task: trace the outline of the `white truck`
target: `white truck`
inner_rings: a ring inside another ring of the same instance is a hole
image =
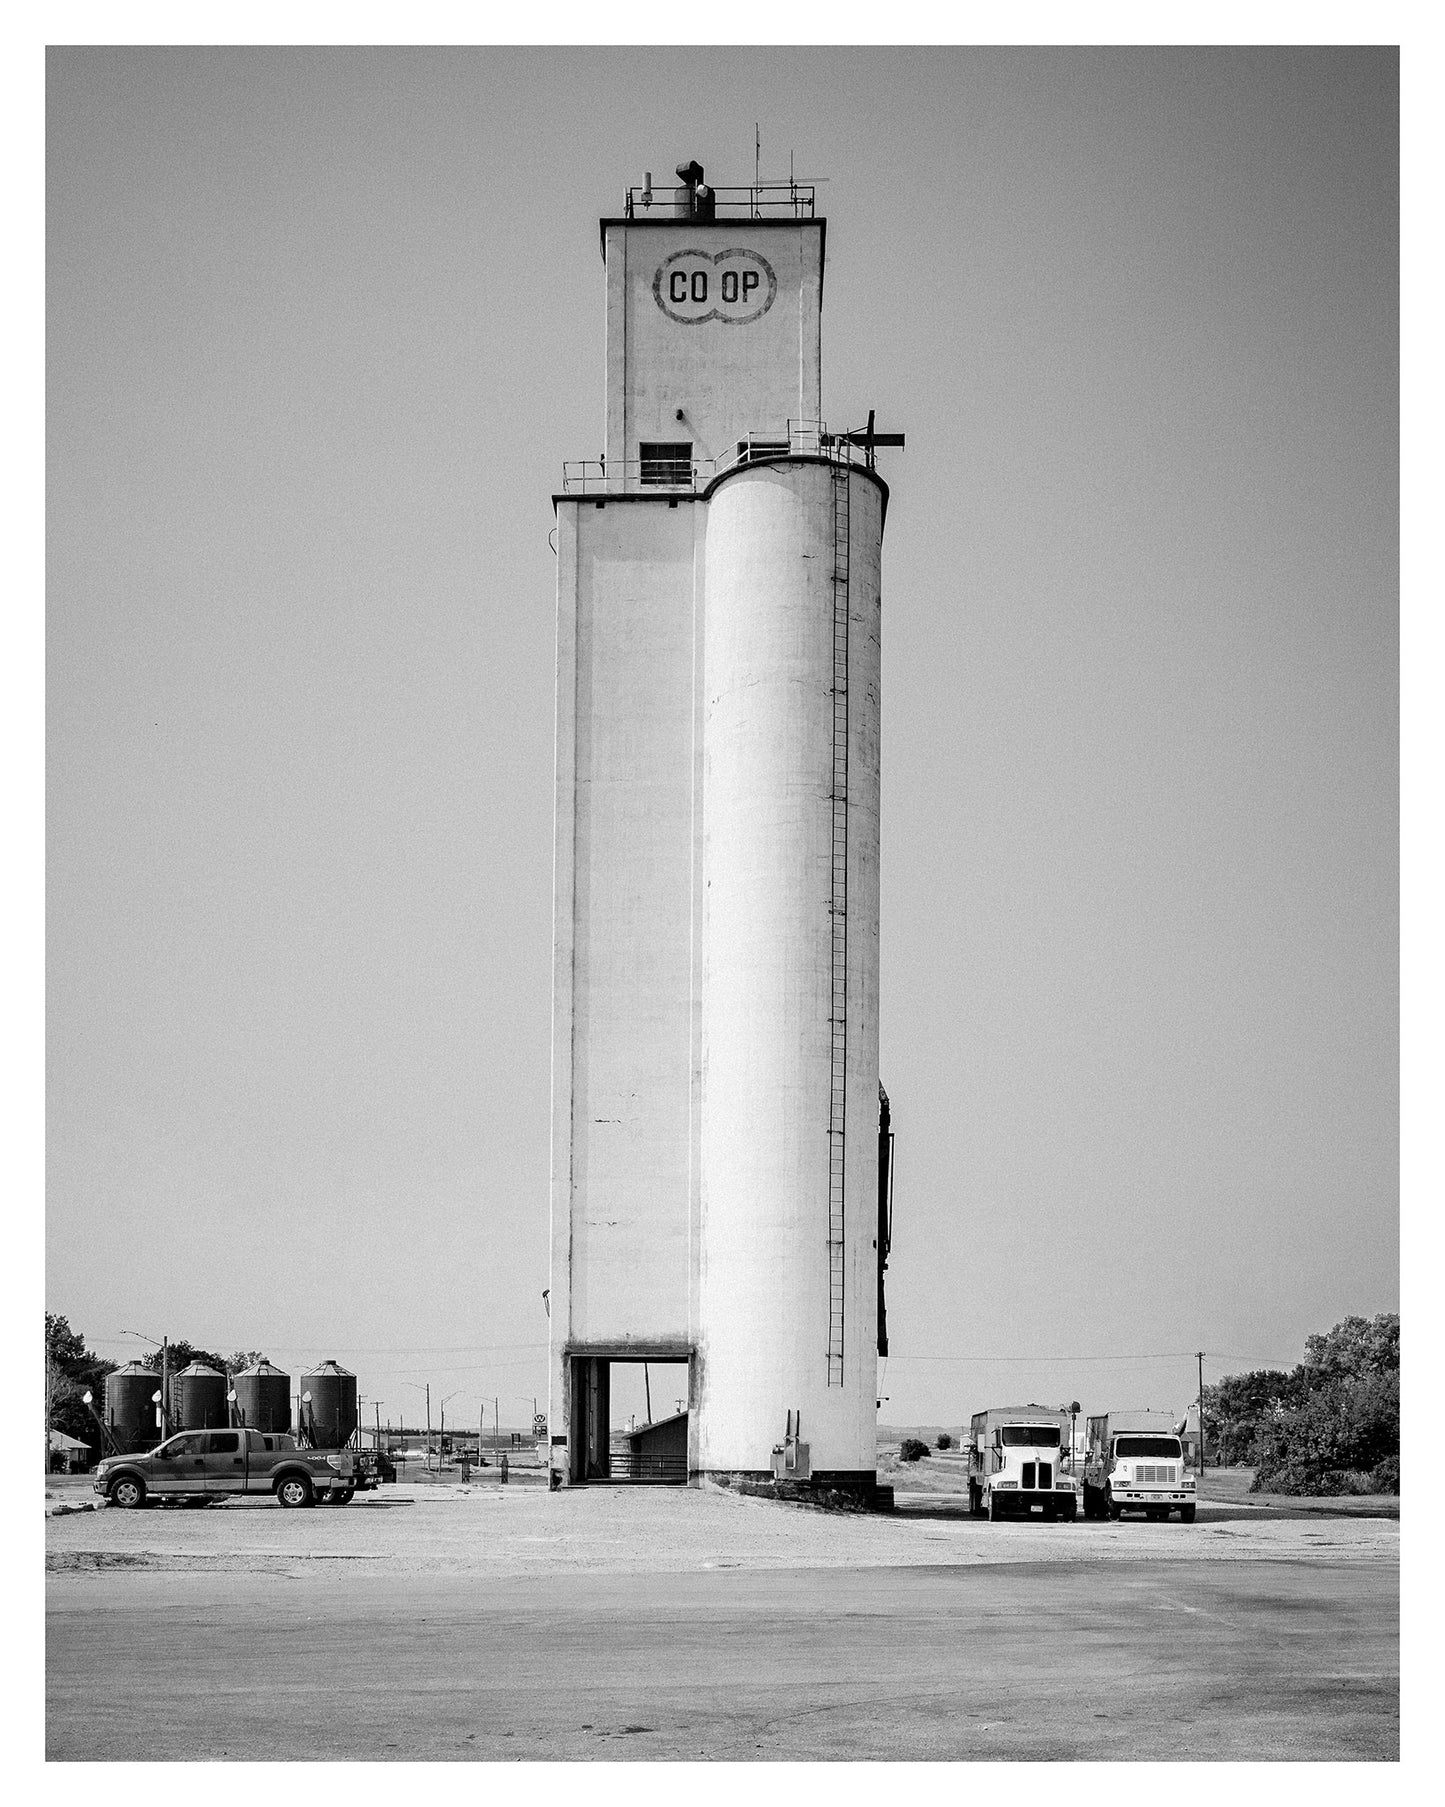
[[[970,1513],[993,1520],[1012,1515],[1074,1520],[1079,1512],[1078,1482],[1063,1459],[1068,1437],[1069,1413],[1036,1405],[990,1409],[973,1415],[970,1424],[968,1455]]]
[[[1083,1481],[1083,1516],[1118,1520],[1125,1510],[1141,1512],[1150,1519],[1163,1519],[1176,1510],[1185,1524],[1193,1522],[1196,1515],[1196,1481],[1187,1470],[1181,1441],[1174,1428],[1176,1420],[1165,1412],[1131,1411],[1089,1417]]]

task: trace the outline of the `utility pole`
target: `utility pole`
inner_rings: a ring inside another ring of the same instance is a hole
[[[1200,1479],[1203,1479],[1205,1463],[1203,1379],[1202,1365],[1204,1357],[1204,1351],[1197,1352],[1199,1385],[1198,1398],[1199,1435],[1198,1456],[1198,1470]]]
[[[494,1435],[496,1443],[500,1448],[499,1419],[499,1398],[494,1396]]]
[[[162,1442],[169,1437],[169,1412],[168,1381],[169,1375],[168,1352],[168,1338],[162,1338],[162,1344],[160,1425]]]
[[[430,1407],[430,1389],[428,1381],[425,1388],[426,1394],[426,1470],[429,1474],[431,1470],[431,1430]]]
[[[644,1373],[647,1419],[648,1423],[652,1424],[652,1415],[650,1399],[650,1381],[648,1364],[644,1362]]]

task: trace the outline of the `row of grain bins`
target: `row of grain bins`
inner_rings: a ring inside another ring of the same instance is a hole
[[[167,1376],[164,1424],[160,1415],[162,1378],[155,1370],[134,1361],[109,1373],[105,1383],[105,1427],[120,1454],[154,1446],[162,1437],[186,1430],[243,1426],[265,1432],[295,1433],[299,1440],[319,1449],[345,1448],[358,1433],[357,1376],[332,1359],[300,1377],[299,1393],[293,1394],[291,1375],[266,1360],[231,1376],[198,1362]]]

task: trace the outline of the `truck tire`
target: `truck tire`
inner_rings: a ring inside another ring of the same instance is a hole
[[[1182,1523],[1187,1524],[1191,1524],[1195,1522],[1196,1514],[1196,1506],[1191,1505],[1180,1508],[1180,1515]]]
[[[1071,1500],[1062,1510],[1060,1515],[1064,1523],[1071,1523],[1075,1522],[1078,1514],[1077,1501]]]
[[[332,1493],[331,1500],[334,1505],[340,1506],[349,1503],[354,1496],[355,1491],[354,1487],[345,1487]]]
[[[987,1503],[987,1518],[990,1523],[997,1523],[1001,1516],[997,1495],[990,1491]]]
[[[123,1475],[111,1484],[107,1497],[110,1503],[122,1509],[139,1509],[146,1504],[146,1489],[144,1483],[138,1477]]]
[[[1107,1517],[1112,1521],[1118,1521],[1122,1513],[1122,1506],[1114,1500],[1111,1486],[1106,1485],[1104,1492],[1104,1507]]]
[[[315,1496],[309,1478],[299,1474],[288,1474],[278,1482],[275,1490],[279,1503],[286,1508],[298,1508],[313,1505]]]
[[[974,1518],[983,1517],[983,1510],[979,1488],[976,1483],[970,1482],[968,1491],[969,1515]]]

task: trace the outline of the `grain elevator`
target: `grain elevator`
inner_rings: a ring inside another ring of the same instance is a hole
[[[556,1485],[610,1478],[610,1372],[618,1362],[686,1363],[687,1479],[873,1492],[890,1138],[879,1083],[880,554],[888,496],[875,451],[902,438],[822,420],[821,329],[826,231],[809,188],[793,183],[713,190],[695,163],[679,166],[675,185],[630,189],[620,215],[600,221],[606,302],[605,448],[598,459],[567,464],[555,504],[558,599],[549,1433]]]

